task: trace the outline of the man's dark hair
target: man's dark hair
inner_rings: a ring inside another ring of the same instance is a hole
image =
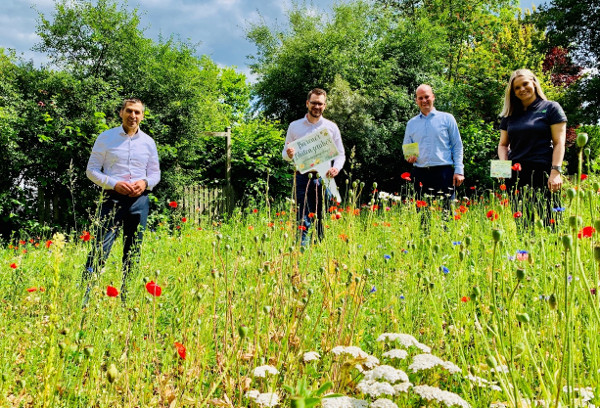
[[[145,111],[145,106],[143,102],[140,99],[136,98],[127,98],[125,99],[124,99],[121,107],[120,110],[123,110],[129,102],[130,103],[138,103],[142,105]]]
[[[307,97],[307,101],[309,101],[311,97],[311,95],[315,94],[316,95],[322,95],[326,97],[324,98],[327,98],[327,94],[326,91],[320,88],[314,88],[308,93]]]

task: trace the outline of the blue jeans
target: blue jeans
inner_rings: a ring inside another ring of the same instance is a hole
[[[309,231],[312,225],[316,224],[317,237],[319,241],[324,237],[323,216],[324,198],[322,181],[313,172],[313,177],[309,179],[309,173],[304,174],[296,173],[296,192],[297,214],[297,220],[298,226],[301,227],[301,243],[304,247],[309,244],[310,238]]]
[[[126,283],[129,272],[134,264],[138,265],[140,249],[143,237],[143,232],[146,227],[149,208],[149,201],[146,190],[141,196],[135,197],[124,196],[110,190],[106,195],[100,209],[100,225],[94,245],[88,256],[82,276],[83,283],[87,283],[87,287],[83,305],[85,306],[89,298],[89,293],[93,285],[92,278],[104,266],[121,226],[123,227],[123,249],[122,264],[123,276],[121,288],[121,298],[124,302],[126,298]]]

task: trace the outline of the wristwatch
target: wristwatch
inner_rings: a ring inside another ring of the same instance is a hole
[[[562,167],[558,165],[552,165],[551,168],[551,170],[555,170],[560,174],[562,174]]]

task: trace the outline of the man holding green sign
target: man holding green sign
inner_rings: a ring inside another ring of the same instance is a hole
[[[295,176],[298,227],[301,231],[302,245],[307,245],[309,241],[308,229],[316,222],[317,237],[322,240],[323,234],[323,209],[325,205],[323,191],[323,185],[329,188],[333,196],[340,200],[333,178],[339,174],[345,162],[345,153],[339,129],[335,123],[321,116],[326,107],[326,92],[318,87],[309,92],[306,103],[308,111],[305,117],[291,123],[288,129],[282,156],[286,161],[294,161],[296,169]]]

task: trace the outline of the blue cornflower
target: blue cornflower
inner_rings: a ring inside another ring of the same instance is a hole
[[[376,292],[376,288],[377,287],[373,286],[370,291],[370,293],[372,293]]]
[[[452,242],[453,246],[457,246],[462,244],[462,242],[460,241],[454,241]]]
[[[442,270],[444,274],[448,274],[449,273],[449,269],[445,266],[442,266],[441,269]]]
[[[385,254],[384,255],[384,259],[388,260],[391,259],[391,255]]]
[[[407,254],[408,252],[408,250],[404,249],[403,248],[402,253]]]
[[[556,207],[551,209],[553,210],[551,211],[558,212],[564,212],[566,208],[564,207]]]
[[[405,299],[404,295],[401,295],[399,296],[400,300],[405,300]]]
[[[91,266],[87,267],[86,269],[89,273],[93,273],[94,270],[93,269]]]

